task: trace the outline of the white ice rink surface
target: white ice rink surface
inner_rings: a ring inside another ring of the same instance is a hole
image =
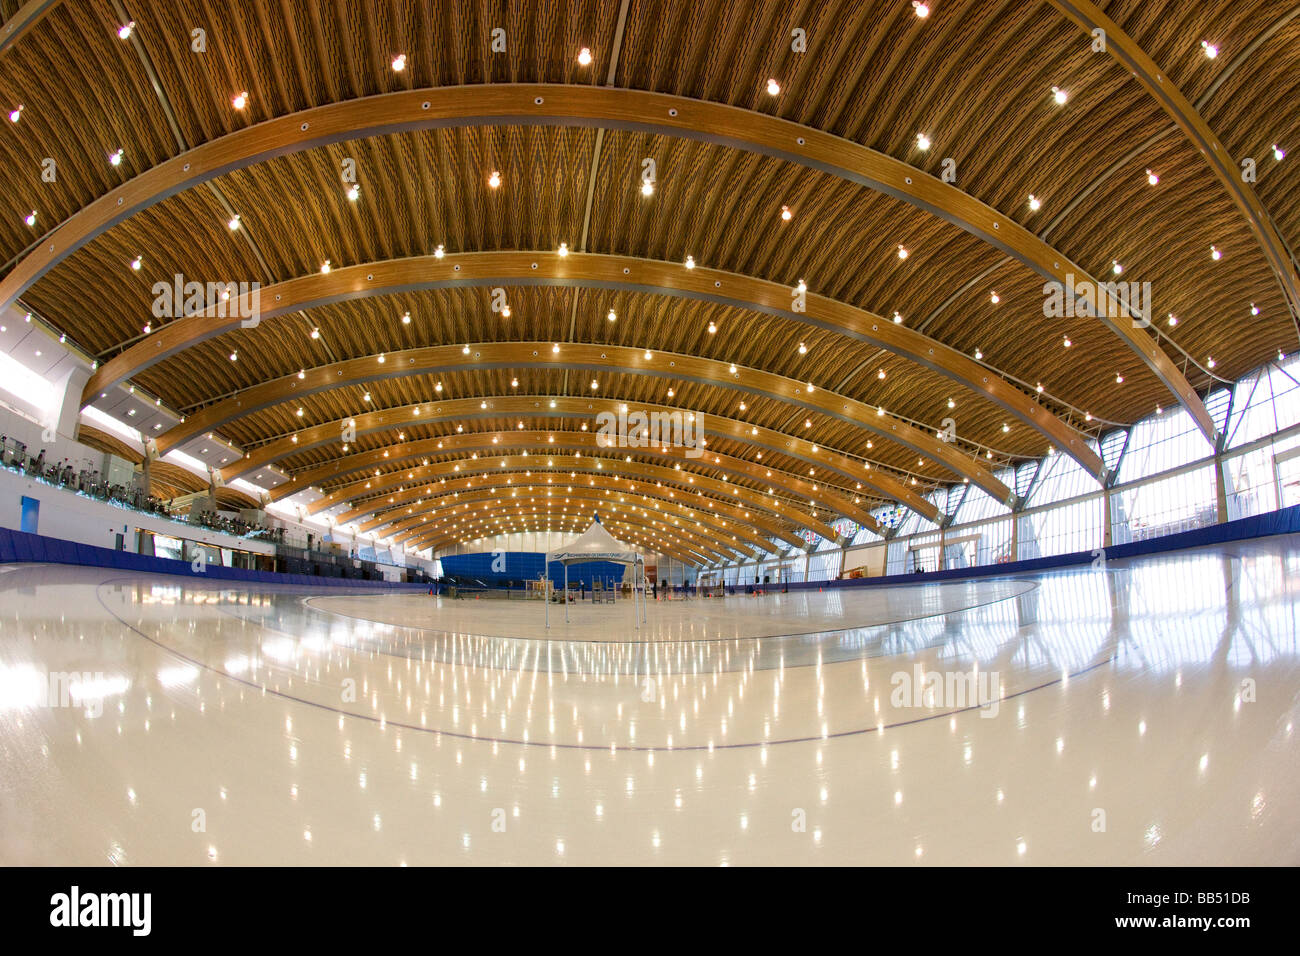
[[[239,587],[47,565],[0,566],[0,863],[11,864],[902,864],[1300,864],[1300,762],[1298,758],[1300,537],[1280,537],[1215,549],[1005,579],[651,604],[647,625],[634,630],[631,604],[574,607],[567,630],[556,607],[548,640],[538,602],[436,600],[424,594]],[[985,673],[996,699],[986,708],[890,699],[921,671]],[[84,674],[80,705],[49,706],[49,673]]]

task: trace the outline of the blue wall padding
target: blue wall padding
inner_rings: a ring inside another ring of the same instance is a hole
[[[1105,548],[1107,561],[1275,535],[1300,532],[1300,504],[1277,511],[1222,523],[1203,528]],[[880,577],[807,582],[774,585],[792,590],[813,588],[877,586],[911,581],[923,582],[1007,575],[1092,563],[1095,551],[1083,551],[1008,563],[920,573],[909,573]]]
[[[396,583],[342,577],[342,567],[323,564],[321,570],[332,575],[327,577],[301,573],[281,573],[232,568],[209,564],[204,573],[195,573],[189,561],[152,557],[23,532],[0,528],[0,563],[20,562],[53,563],[99,567],[123,571],[176,575],[211,580],[226,580],[265,584],[427,589],[428,585]],[[306,562],[289,562],[304,567]]]
[[[506,551],[495,555],[490,552],[445,556],[440,559],[444,575],[467,578],[483,582],[489,586],[504,586],[511,580],[521,587],[523,582],[541,577],[545,556],[543,552],[526,552]],[[617,583],[622,581],[626,566],[611,562],[592,562],[569,565],[568,579],[571,586],[585,585],[589,590],[594,578],[598,577],[605,581],[612,579]],[[549,577],[554,585],[560,585],[564,578],[564,566],[558,562],[549,562]],[[492,571],[492,565],[504,557],[504,571]]]

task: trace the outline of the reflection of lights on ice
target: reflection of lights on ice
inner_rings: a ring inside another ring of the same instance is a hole
[[[114,677],[108,678],[101,677],[74,681],[70,686],[69,690],[73,700],[79,703],[83,701],[99,699],[108,696],[120,694],[126,691],[130,685],[130,681],[124,677]]]
[[[194,665],[180,665],[160,669],[157,675],[159,683],[165,687],[172,687],[193,682],[197,677],[199,673],[198,667]]]
[[[48,682],[45,675],[29,665],[0,666],[0,711],[16,710],[45,704],[47,698]]]

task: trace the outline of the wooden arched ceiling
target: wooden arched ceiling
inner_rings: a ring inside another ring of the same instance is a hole
[[[779,485],[763,485],[756,479],[748,483],[732,482],[691,469],[599,456],[569,455],[555,453],[481,456],[477,455],[409,468],[342,485],[307,507],[308,513],[318,514],[340,505],[352,506],[336,518],[341,523],[352,522],[402,504],[420,504],[443,491],[443,482],[470,473],[496,476],[485,480],[505,489],[517,483],[531,483],[534,473],[561,487],[583,481],[595,488],[597,476],[614,476],[625,482],[630,490],[650,482],[672,501],[681,496],[706,509],[719,499],[762,515],[769,523],[787,521],[831,540],[838,537],[826,521],[834,517],[814,502],[797,502],[778,494]],[[525,470],[522,477],[510,474],[510,470]]]
[[[744,538],[747,525],[750,541],[767,550],[802,547],[804,542],[783,526],[780,520],[744,503],[733,504],[682,481],[665,485],[662,481],[648,481],[641,477],[627,478],[608,472],[585,469],[579,473],[576,460],[570,475],[538,472],[534,479],[530,469],[521,475],[516,469],[504,476],[508,484],[502,485],[500,473],[487,474],[490,468],[499,464],[500,458],[479,462],[478,473],[456,478],[441,478],[433,487],[414,488],[363,504],[348,513],[348,520],[356,521],[359,533],[395,534],[410,524],[427,523],[428,514],[416,502],[434,507],[458,503],[462,495],[501,495],[503,499],[522,494],[562,493],[567,496],[599,495],[651,502],[662,508],[677,508],[695,514],[715,515],[725,534]],[[769,538],[785,544],[762,543]]]
[[[0,24],[0,106],[25,110],[0,133],[0,154],[18,173],[0,204],[0,298],[21,300],[104,363],[127,356],[150,316],[152,282],[171,275],[275,285],[311,275],[328,258],[336,268],[429,255],[440,244],[454,255],[556,249],[679,264],[688,254],[708,269],[788,288],[804,278],[814,296],[808,313],[765,312],[763,300],[684,299],[654,288],[507,286],[515,320],[488,316],[486,289],[427,289],[332,302],[208,338],[131,379],[194,421],[233,394],[295,373],[412,349],[547,341],[686,355],[816,385],[932,434],[953,417],[966,465],[992,468],[1045,453],[1045,432],[942,374],[818,322],[821,303],[889,318],[973,363],[1081,436],[1146,415],[1176,391],[1196,414],[1201,392],[1297,345],[1285,271],[1300,225],[1295,163],[1271,157],[1300,138],[1296,65],[1300,20],[1292,10],[1260,2],[983,3],[936,0],[921,20],[908,2],[672,5],[665,2],[501,4],[178,2],[124,3],[136,30],[124,43],[113,2],[0,5],[22,36],[10,41]],[[935,450],[864,438],[861,425],[766,394],[745,401],[710,378],[675,383],[620,367],[601,374],[600,398],[678,407],[761,430],[748,448],[741,430],[716,437],[718,452],[752,461],[758,449],[793,473],[815,443],[922,493],[961,474]],[[250,451],[345,418],[439,399],[585,398],[585,375],[541,366],[450,369],[337,388],[230,420],[221,433]],[[1058,262],[1076,273],[1150,281],[1158,332],[1042,318],[1043,272]],[[315,443],[274,460],[293,473],[317,470],[343,454],[338,443]],[[401,119],[424,104],[450,122],[487,125],[421,129]],[[1248,156],[1258,160],[1257,182],[1228,189],[1224,173]],[[350,203],[338,178],[343,159],[356,159],[362,195]],[[1098,56],[1084,27],[1104,17],[1115,43]],[[407,429],[410,442],[448,435],[451,422],[422,422]],[[658,163],[653,197],[636,189],[645,157]],[[395,441],[379,429],[358,436],[354,455]],[[528,429],[573,428],[572,416],[531,416]],[[476,418],[475,431],[514,427],[505,415]],[[493,25],[506,28],[508,53],[487,50]],[[1231,164],[1208,162],[1200,146],[1217,141]],[[279,122],[291,153],[268,159]],[[59,160],[57,182],[40,181],[42,158]],[[807,30],[808,52],[790,51],[793,28]],[[194,27],[206,30],[208,52],[191,51]],[[171,195],[190,173],[211,181]],[[235,142],[260,162],[239,169]],[[806,142],[779,148],[795,123]],[[576,63],[577,47],[591,47],[591,66]],[[238,91],[249,91],[247,110],[231,108]],[[486,186],[490,169],[502,172],[501,190]],[[956,182],[940,181],[952,158]]]
[[[92,426],[83,424],[79,431],[79,441],[84,444],[97,450],[114,455],[128,462],[139,464],[142,458],[141,453],[132,448],[119,437]]]
[[[1037,398],[1023,392],[977,362],[935,340],[886,318],[804,290],[802,303],[795,304],[790,287],[700,267],[687,269],[679,264],[590,254],[487,253],[472,255],[414,257],[393,262],[363,264],[276,285],[257,292],[259,323],[313,306],[390,292],[470,286],[503,291],[519,283],[592,286],[609,291],[652,291],[765,312],[870,345],[945,376],[1003,408],[1041,434],[1045,440],[1076,458],[1085,469],[1104,481],[1106,471],[1099,456],[1088,447],[1084,437],[1061,421]],[[100,368],[87,382],[81,400],[87,405],[103,390],[135,376],[152,365],[246,323],[237,316],[220,317],[211,309],[176,321],[146,337]],[[246,315],[253,307],[252,293],[237,299]],[[485,304],[484,318],[493,314]]]
[[[376,527],[384,526],[384,536],[398,543],[410,540],[461,512],[482,511],[486,504],[499,503],[511,507],[542,502],[549,498],[558,498],[563,502],[599,503],[616,512],[629,509],[642,515],[690,529],[704,530],[711,540],[752,558],[767,554],[780,555],[782,550],[750,529],[754,526],[745,522],[730,523],[708,510],[691,508],[670,500],[646,494],[642,491],[628,493],[577,486],[572,491],[537,485],[511,489],[503,495],[501,488],[487,488],[455,496],[443,496],[438,502],[428,502],[430,508],[417,516],[412,508],[404,517],[394,510],[395,520],[387,521],[381,517],[366,523]]]

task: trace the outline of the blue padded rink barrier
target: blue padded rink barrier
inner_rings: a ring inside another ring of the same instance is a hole
[[[555,606],[547,629],[540,600],[454,600],[421,587],[209,568],[3,531],[0,540],[0,861],[10,864],[154,865],[691,864],[1083,865],[1300,864],[1293,822],[1300,817],[1300,507],[1107,550],[1103,567],[1087,552],[982,568],[790,586],[789,592],[650,602],[647,622],[635,627],[632,602],[573,604],[568,626]],[[44,674],[85,673],[103,708],[36,706]],[[972,677],[975,697],[926,699],[923,689],[932,675]],[[188,829],[194,806],[208,812],[206,833]],[[791,830],[792,809],[806,814],[806,829]],[[508,831],[491,826],[500,810]]]
[[[113,569],[120,571],[264,584],[428,589],[426,585],[323,576],[260,571],[207,564],[202,572],[195,571],[190,562],[144,555],[73,542],[47,536],[0,528],[0,563],[49,563]]]

